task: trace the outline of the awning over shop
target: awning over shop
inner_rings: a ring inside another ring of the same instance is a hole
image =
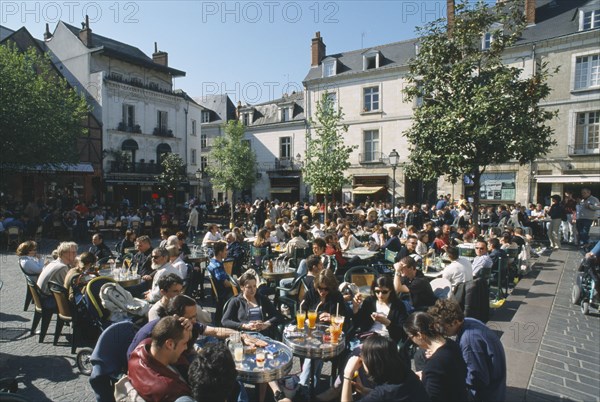
[[[356,187],[352,190],[353,194],[373,194],[378,192],[385,188],[381,186],[376,186],[378,187]]]
[[[20,172],[54,173],[64,172],[77,173],[95,173],[91,163],[81,163],[73,164],[61,163],[59,164],[49,164],[29,165],[7,164],[3,164],[1,168],[8,170]]]
[[[534,178],[538,183],[600,183],[600,174],[587,174],[583,175],[539,175]]]
[[[294,189],[295,188],[291,188],[285,187],[286,188],[280,187],[274,187],[270,189],[270,193],[285,194],[291,194]]]

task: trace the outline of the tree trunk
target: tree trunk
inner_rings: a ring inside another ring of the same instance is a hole
[[[327,202],[327,194],[325,194],[324,199],[324,209],[323,222],[326,222],[327,220],[327,213],[328,209]]]
[[[478,213],[479,215],[480,193],[480,181],[482,172],[478,168],[474,175],[473,180],[473,188],[474,188],[472,212],[471,215],[473,224],[479,224],[479,220]]]
[[[234,219],[234,206],[233,201],[235,198],[235,190],[233,189],[232,188],[231,193],[230,208],[230,225],[229,223],[230,230],[232,230],[235,224]]]

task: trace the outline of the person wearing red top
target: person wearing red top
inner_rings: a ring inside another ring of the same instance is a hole
[[[181,374],[187,376],[188,363],[181,355],[187,348],[187,344],[191,334],[191,326],[184,326],[177,317],[169,316],[161,319],[153,329],[151,338],[142,341],[131,354],[128,363],[128,376],[132,385],[141,397],[147,402],[174,401],[182,396],[191,395],[191,390]],[[181,373],[176,370],[178,365],[185,367],[185,372]]]

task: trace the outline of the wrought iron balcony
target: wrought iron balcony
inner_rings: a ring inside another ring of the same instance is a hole
[[[163,169],[161,165],[155,163],[137,162],[133,163],[129,162],[124,162],[110,161],[110,169],[108,173],[126,173],[149,174],[160,174]]]
[[[267,171],[267,173],[286,171],[297,171],[302,169],[302,163],[294,159],[283,159],[275,158],[274,163],[268,163],[270,162],[263,163],[259,165],[259,170],[263,169]]]
[[[359,154],[359,163],[362,164],[384,164],[388,160],[388,156],[380,152],[371,152],[369,153],[363,153]]]

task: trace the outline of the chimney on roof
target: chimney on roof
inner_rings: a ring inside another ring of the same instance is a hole
[[[83,22],[82,24],[82,28],[79,33],[79,38],[84,45],[89,48],[93,47],[92,46],[92,31],[90,28],[89,20],[89,16],[87,15],[86,15],[84,24]]]
[[[527,24],[528,25],[535,25],[536,13],[536,1],[534,0],[525,0],[525,16]]]
[[[242,104],[241,100],[238,100],[237,106],[235,110],[235,115],[237,120],[239,120],[241,116],[240,109],[242,108]]]
[[[311,67],[315,67],[320,65],[325,56],[326,49],[326,45],[324,44],[319,31],[317,31],[314,38],[312,38],[311,55]]]
[[[447,0],[447,31],[449,36],[451,36],[455,23],[455,1],[453,0]]]
[[[152,56],[154,63],[159,64],[164,66],[168,66],[168,53],[163,51],[158,51],[157,42],[154,43],[155,50]]]
[[[50,24],[46,23],[46,29],[44,35],[44,40],[47,41],[51,39],[53,35],[52,34],[49,29],[49,25]]]

